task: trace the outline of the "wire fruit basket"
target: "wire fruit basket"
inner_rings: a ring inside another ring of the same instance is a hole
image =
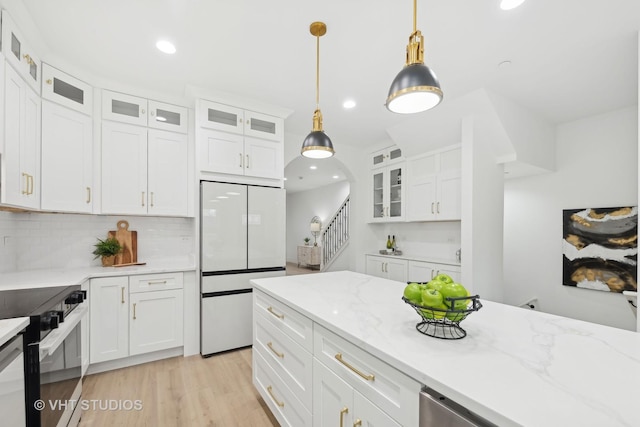
[[[460,322],[466,318],[471,313],[479,310],[482,306],[478,295],[473,296],[461,297],[446,297],[445,300],[450,307],[456,307],[456,301],[459,307],[461,301],[466,301],[466,309],[442,309],[420,305],[409,300],[403,296],[402,300],[414,308],[417,313],[421,316],[422,321],[416,324],[416,329],[423,334],[434,337],[444,339],[459,339],[464,338],[467,334],[465,330],[460,326]]]

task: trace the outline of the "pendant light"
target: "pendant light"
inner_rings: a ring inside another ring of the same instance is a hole
[[[420,31],[416,29],[417,0],[414,0],[413,27],[413,31],[409,38],[406,54],[406,65],[398,74],[393,81],[389,90],[389,94],[385,106],[392,112],[407,114],[425,111],[438,105],[444,96],[436,75],[424,63],[423,37]]]
[[[322,114],[319,105],[319,41],[320,37],[326,34],[326,25],[322,22],[313,22],[310,26],[310,31],[312,35],[316,37],[316,109],[313,115],[313,129],[303,142],[301,150],[301,154],[305,157],[319,159],[330,157],[334,155],[333,145],[330,139],[324,132],[322,126]]]

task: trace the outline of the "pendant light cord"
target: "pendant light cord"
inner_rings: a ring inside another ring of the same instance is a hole
[[[416,33],[417,29],[417,0],[414,0],[413,3],[413,33]]]
[[[316,37],[317,42],[316,45],[316,109],[319,109],[319,43],[320,37],[318,34]]]

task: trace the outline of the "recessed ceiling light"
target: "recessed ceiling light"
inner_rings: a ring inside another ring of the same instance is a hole
[[[174,44],[166,40],[160,40],[156,43],[156,47],[162,52],[168,54],[173,54],[176,52],[176,48]]]
[[[317,166],[313,165],[309,167],[311,170],[316,170],[317,168]]]
[[[337,175],[333,175],[332,179],[333,177],[333,179],[337,179],[340,177]]]
[[[510,10],[515,8],[521,5],[525,0],[501,0],[500,7],[503,10]]]
[[[347,109],[351,109],[355,107],[356,106],[356,102],[354,100],[350,99],[346,100],[345,100],[343,104],[343,108]]]

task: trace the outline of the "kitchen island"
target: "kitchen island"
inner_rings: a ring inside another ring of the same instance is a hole
[[[468,335],[462,340],[443,340],[423,335],[414,328],[420,317],[400,299],[406,284],[347,271],[252,280],[257,295],[265,294],[312,321],[314,328],[328,330],[414,380],[439,392],[487,420],[500,426],[639,426],[637,387],[640,382],[640,334],[618,329],[483,300],[483,307],[460,323]],[[315,418],[317,410],[314,399],[312,413]]]

